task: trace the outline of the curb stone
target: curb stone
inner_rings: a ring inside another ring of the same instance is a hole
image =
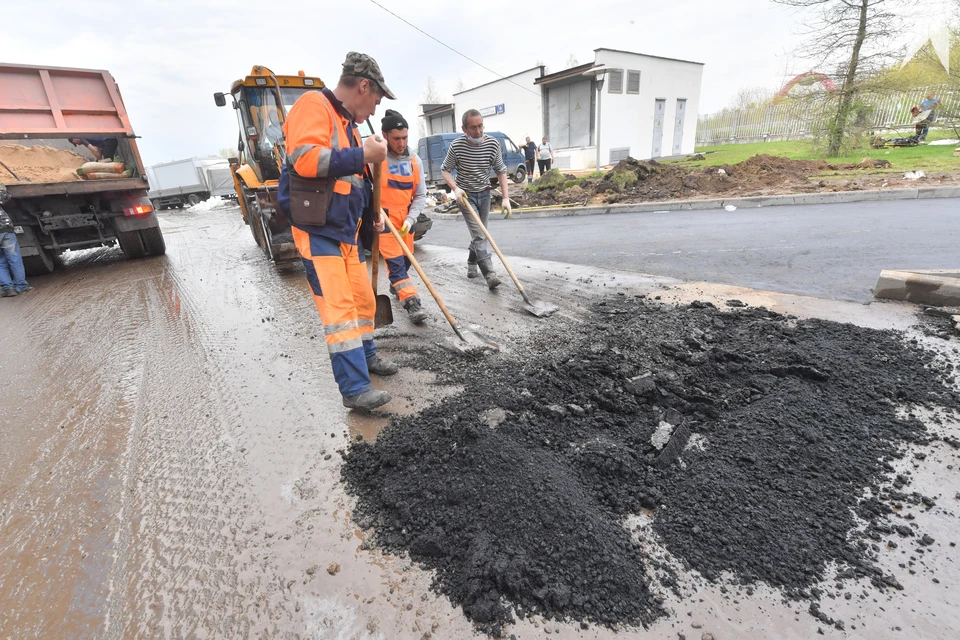
[[[874,289],[874,297],[945,307],[953,307],[960,306],[960,269],[953,270],[883,270]]]
[[[651,213],[667,213],[673,211],[720,209],[732,204],[738,208],[755,208],[773,206],[844,203],[871,201],[905,200],[960,197],[960,186],[954,187],[931,187],[852,191],[824,193],[806,193],[719,199],[681,200],[545,209],[526,212],[518,210],[513,213],[512,219],[564,217],[646,212]],[[432,218],[443,220],[453,220],[462,218],[460,213],[442,213],[428,212]]]

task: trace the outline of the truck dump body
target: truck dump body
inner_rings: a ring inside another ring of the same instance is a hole
[[[47,274],[55,269],[54,257],[68,250],[118,245],[128,258],[162,255],[166,247],[152,206],[146,197],[148,185],[133,130],[113,75],[106,71],[0,64],[0,148],[6,167],[0,167],[0,178],[12,198],[3,207],[12,218],[27,275]],[[81,144],[72,147],[71,139],[83,139]]]
[[[91,137],[95,136],[130,137],[133,133],[114,78],[106,71],[0,64],[0,139]]]

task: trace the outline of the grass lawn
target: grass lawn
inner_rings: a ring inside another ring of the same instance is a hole
[[[953,149],[959,145],[949,145],[935,146],[923,145],[915,147],[879,149],[863,148],[848,155],[837,158],[829,158],[829,162],[842,163],[856,163],[867,157],[875,159],[885,159],[891,163],[892,169],[878,171],[900,172],[909,170],[942,171],[960,171],[960,157],[953,157]],[[738,163],[758,154],[766,154],[796,159],[821,159],[812,146],[810,141],[795,141],[763,142],[712,146],[697,148],[696,152],[705,154],[705,159],[700,161],[680,160],[676,162],[692,166],[709,166]],[[931,130],[927,142],[954,137],[952,130]],[[891,133],[882,136],[886,138],[898,137]],[[905,131],[902,135],[909,135]]]

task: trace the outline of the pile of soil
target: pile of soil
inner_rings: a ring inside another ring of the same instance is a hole
[[[29,147],[17,144],[0,144],[0,160],[9,170],[0,165],[0,183],[7,184],[28,183],[47,183],[71,181],[77,181],[81,179],[75,171],[88,160],[71,151],[40,145]]]
[[[818,587],[832,562],[839,566],[841,579],[869,577],[877,589],[899,588],[897,579],[877,569],[875,538],[898,535],[888,503],[903,499],[903,488],[880,490],[905,445],[931,439],[921,422],[897,408],[920,405],[960,409],[960,395],[950,387],[956,372],[896,333],[816,320],[797,320],[756,308],[719,311],[706,302],[676,308],[620,297],[598,304],[582,325],[559,320],[511,354],[471,362],[431,352],[421,358],[443,381],[462,385],[465,391],[415,416],[394,419],[374,444],[356,443],[346,454],[341,476],[358,501],[354,516],[361,526],[374,530],[373,542],[436,571],[434,587],[494,636],[517,614],[617,625],[645,625],[664,613],[658,589],[676,584],[676,574],[633,538],[625,523],[632,515],[649,514],[651,536],[685,566],[714,581],[727,571],[743,585],[763,581],[794,597],[835,596],[834,585]],[[854,511],[871,524],[858,532]],[[813,604],[812,615],[827,617]]]
[[[823,181],[810,181],[812,177],[827,171],[846,171],[889,168],[889,161],[866,158],[855,164],[833,164],[820,160],[796,160],[770,155],[758,155],[736,164],[698,168],[674,163],[663,164],[655,161],[622,160],[601,178],[580,178],[554,170],[548,172],[533,183],[532,188],[510,195],[522,206],[583,203],[586,199],[596,204],[718,197],[740,197],[781,193],[798,193],[837,190],[850,185],[830,185]]]

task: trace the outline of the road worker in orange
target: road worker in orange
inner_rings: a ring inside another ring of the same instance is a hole
[[[382,206],[394,226],[399,232],[410,251],[414,249],[414,231],[417,219],[426,202],[426,190],[421,160],[408,146],[408,123],[399,112],[388,109],[381,121],[381,129],[388,146],[387,158],[384,162],[381,174],[382,185],[381,198]],[[426,320],[427,314],[422,308],[421,301],[408,274],[410,265],[395,237],[387,230],[381,235],[379,248],[388,268],[392,291],[407,311],[412,323],[421,324]]]
[[[373,388],[369,374],[388,376],[397,373],[398,365],[379,356],[373,341],[375,302],[366,266],[362,237],[385,229],[381,213],[372,211],[372,165],[386,160],[387,144],[378,136],[371,136],[363,143],[356,127],[373,115],[382,98],[396,99],[387,86],[376,60],[364,54],[349,52],[336,88],[307,92],[291,107],[283,126],[286,143],[286,159],[282,169],[278,193],[280,208],[291,221],[293,236],[323,325],[333,370],[345,407],[369,411],[390,401],[390,394]]]

